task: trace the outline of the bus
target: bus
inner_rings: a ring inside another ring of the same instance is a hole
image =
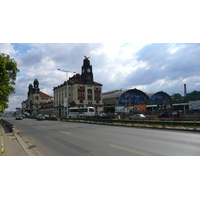
[[[182,110],[174,110],[172,111],[165,111],[160,113],[158,117],[159,118],[182,118],[183,117],[183,113]]]
[[[84,117],[94,117],[95,113],[95,111],[94,107],[86,107],[82,108],[69,108],[68,111],[68,116],[69,118]]]

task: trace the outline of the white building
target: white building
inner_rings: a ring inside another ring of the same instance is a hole
[[[68,108],[71,107],[88,107],[90,106],[95,108],[96,112],[103,107],[102,96],[102,84],[95,82],[93,79],[92,65],[90,65],[90,61],[86,56],[83,62],[82,71],[81,75],[79,74],[74,75],[73,77],[69,78],[68,83],[68,85],[66,81],[62,84],[58,86],[53,88],[54,96],[54,114],[57,116],[65,116],[66,112],[67,104],[66,105],[67,94],[68,92]]]

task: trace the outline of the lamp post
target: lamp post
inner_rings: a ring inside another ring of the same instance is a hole
[[[61,69],[58,69],[59,71],[66,72],[66,116],[68,119],[68,74],[69,72],[73,73],[77,73],[75,72]]]

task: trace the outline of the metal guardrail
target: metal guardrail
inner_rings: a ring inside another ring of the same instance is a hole
[[[9,131],[13,131],[13,128],[15,128],[15,126],[9,122],[3,119],[1,119],[0,122],[0,124],[2,124],[6,126],[11,130]]]
[[[124,124],[122,125],[130,124],[134,126],[135,125],[141,124],[146,125],[151,125],[151,126],[155,125],[163,127],[167,126],[178,127],[176,126],[187,127],[200,127],[200,122],[198,121],[176,121],[154,120],[132,120],[106,119],[87,118],[70,118],[61,117],[59,120],[62,121],[67,120],[65,121],[84,122],[94,123],[109,124]],[[1,118],[0,123],[5,125],[12,131],[15,126],[7,121]],[[58,120],[58,119],[59,118],[54,118],[54,120]]]
[[[95,123],[112,124],[116,123],[123,124],[133,124],[131,125],[138,124],[152,125],[167,126],[178,126],[191,127],[189,126],[196,127],[200,127],[200,122],[190,121],[167,121],[161,120],[163,121],[151,120],[122,120],[108,119],[104,119],[86,118],[72,118],[70,119],[64,118],[59,119],[62,121],[64,120],[71,121],[80,121],[92,123],[92,122]]]

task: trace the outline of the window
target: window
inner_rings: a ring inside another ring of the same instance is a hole
[[[91,101],[92,101],[92,89],[88,89],[88,100]]]
[[[88,94],[92,94],[92,89],[88,89]]]
[[[85,100],[85,87],[83,86],[78,86],[77,89],[78,95],[78,99],[81,100]]]

